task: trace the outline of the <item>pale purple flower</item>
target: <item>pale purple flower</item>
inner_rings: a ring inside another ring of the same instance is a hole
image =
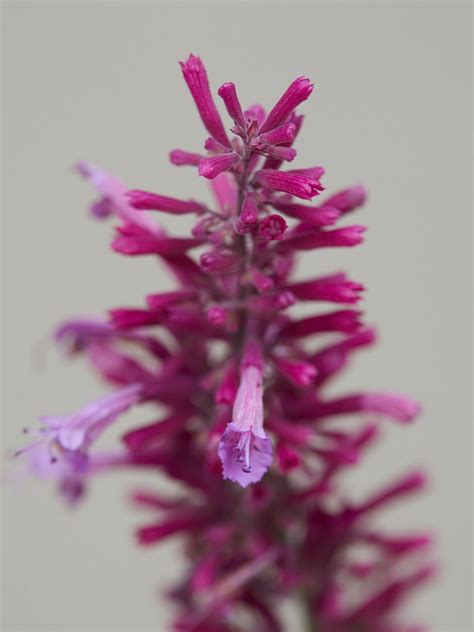
[[[161,234],[153,234],[146,230],[135,224],[127,224],[117,227],[117,235],[111,245],[114,250],[123,254],[132,255],[142,255],[153,254],[165,256],[184,254],[187,250],[201,245],[201,241],[197,239],[187,238],[169,238]],[[138,214],[142,211],[136,211]]]
[[[36,447],[49,456],[49,463],[66,462],[74,469],[80,470],[83,466],[90,447],[115,419],[135,404],[141,400],[141,385],[135,384],[106,396],[87,405],[79,411],[67,416],[46,416],[40,417],[41,426],[38,431],[25,430],[29,433],[36,434],[41,438],[36,442],[21,452],[27,452]],[[45,473],[51,473],[49,465],[44,469]]]
[[[201,214],[204,210],[204,206],[192,200],[185,201],[140,190],[132,190],[127,192],[127,196],[131,204],[134,208],[142,210],[144,209],[160,211],[178,215],[190,213],[194,213]]]
[[[346,213],[354,210],[364,204],[367,198],[367,193],[365,189],[362,185],[357,185],[346,189],[332,196],[326,201],[326,205],[332,207],[336,208],[343,213]]]
[[[124,221],[141,228],[150,234],[159,236],[163,234],[161,227],[156,223],[145,213],[138,213],[131,205],[127,195],[128,189],[117,179],[105,171],[85,162],[81,162],[76,165],[77,171],[85,178],[91,182],[101,196],[98,202],[95,202],[91,208],[93,213],[97,218],[101,219],[111,214],[115,215]],[[105,207],[108,212],[102,212]],[[98,208],[103,210],[98,212]]]
[[[58,481],[60,492],[67,501],[73,504],[79,499],[83,492],[84,486],[83,479],[96,467],[89,454],[93,444],[119,416],[141,400],[142,385],[134,384],[88,404],[82,410],[67,416],[40,416],[41,427],[37,430],[24,428],[26,434],[36,435],[38,440],[16,453],[19,455],[24,454],[27,458],[28,465],[32,473],[41,478],[51,478]]]
[[[233,405],[232,420],[227,427],[219,445],[218,452],[222,463],[224,477],[239,483],[243,487],[261,480],[271,463],[272,459],[272,446],[263,426],[264,415],[263,410],[263,362],[260,351],[254,343],[249,343],[243,357],[240,382]]]
[[[294,139],[296,135],[296,127],[294,123],[288,123],[265,133],[260,134],[250,141],[250,146],[255,149],[260,150],[268,148],[271,145],[278,145],[286,143],[291,143]]]
[[[247,193],[244,198],[242,206],[242,210],[240,215],[240,219],[243,223],[248,225],[252,225],[256,223],[258,219],[258,208],[256,200],[255,194],[251,193]]]
[[[324,277],[320,277],[316,279],[289,284],[286,288],[291,291],[297,299],[305,301],[307,300],[326,301],[345,304],[350,304],[357,303],[361,298],[360,293],[365,289],[362,284],[349,280],[344,273],[340,273]]]
[[[350,247],[358,245],[363,242],[363,234],[366,229],[364,226],[352,226],[331,230],[324,230],[316,229],[303,224],[294,229],[285,241],[284,247],[290,245],[293,250],[312,250],[317,248],[338,247]]]

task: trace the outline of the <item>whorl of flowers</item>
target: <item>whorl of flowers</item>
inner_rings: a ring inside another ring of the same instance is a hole
[[[97,220],[112,216],[117,223],[112,249],[127,256],[152,255],[159,258],[177,278],[176,290],[149,294],[143,306],[113,308],[106,319],[73,318],[55,330],[56,340],[72,354],[83,354],[102,379],[113,387],[112,393],[71,415],[42,418],[37,440],[22,451],[36,475],[57,479],[62,496],[71,504],[80,500],[92,475],[119,467],[147,468],[182,483],[182,493],[168,498],[147,489],[136,492],[134,502],[153,516],[136,532],[138,543],[146,547],[177,533],[185,537],[188,565],[185,579],[169,595],[179,607],[172,629],[180,632],[277,631],[285,629],[278,605],[285,595],[301,601],[308,630],[324,632],[412,632],[418,628],[398,622],[398,602],[433,574],[431,565],[424,560],[429,536],[408,534],[393,535],[371,525],[371,516],[391,502],[423,489],[425,478],[418,470],[380,488],[362,502],[350,502],[339,489],[339,473],[356,463],[377,436],[379,418],[405,424],[414,420],[420,408],[412,399],[386,392],[360,392],[328,397],[325,386],[346,366],[355,351],[375,343],[375,332],[364,324],[356,307],[365,287],[341,272],[296,281],[291,274],[298,251],[332,247],[352,247],[362,242],[364,226],[333,227],[363,204],[367,193],[359,184],[325,197],[319,204],[304,204],[323,193],[323,167],[287,168],[297,155],[293,145],[305,118],[295,111],[314,91],[308,78],[298,77],[268,113],[258,104],[243,110],[233,83],[224,83],[217,92],[234,124],[229,130],[217,110],[201,59],[192,55],[180,66],[208,136],[201,154],[175,148],[169,155],[173,165],[194,167],[212,186],[214,205],[130,189],[104,171],[82,162],[77,169],[100,194],[90,211]],[[122,449],[112,453],[97,452],[93,444],[123,412],[144,402],[158,405],[157,418],[124,433]],[[170,237],[148,211],[197,217],[190,237]],[[301,320],[290,315],[291,306],[305,301],[333,305]],[[361,426],[348,425],[346,419],[356,415],[364,420]],[[307,340],[310,336],[316,343],[310,352]],[[198,258],[189,254],[200,247]]]

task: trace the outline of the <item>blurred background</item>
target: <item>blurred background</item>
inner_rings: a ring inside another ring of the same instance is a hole
[[[22,428],[42,414],[71,412],[104,391],[80,361],[69,362],[50,344],[49,335],[57,321],[76,314],[103,314],[109,306],[140,305],[145,294],[172,286],[153,258],[126,259],[109,251],[112,225],[92,222],[86,210],[94,192],[70,168],[79,159],[87,159],[110,170],[129,185],[179,197],[204,198],[206,185],[193,170],[169,165],[167,151],[175,147],[198,151],[206,135],[176,63],[193,51],[205,60],[214,90],[225,81],[235,81],[243,104],[257,102],[271,106],[295,77],[306,73],[317,85],[312,97],[301,109],[307,116],[299,142],[296,166],[324,165],[328,190],[362,182],[369,188],[369,202],[354,220],[369,226],[366,244],[358,250],[308,253],[300,267],[301,276],[344,269],[369,287],[363,306],[369,323],[379,326],[380,345],[357,356],[350,371],[338,382],[338,389],[364,387],[409,393],[424,404],[424,414],[413,427],[386,426],[383,439],[362,464],[346,471],[347,493],[357,495],[414,466],[425,466],[432,478],[430,493],[396,507],[383,517],[391,526],[428,528],[436,534],[440,579],[409,604],[410,618],[426,622],[437,632],[471,631],[471,508],[472,502],[470,384],[470,119],[470,2],[84,2],[3,1],[3,250],[4,345],[3,454],[23,446]],[[5,630],[165,630],[170,613],[159,592],[180,574],[179,544],[172,542],[145,552],[134,545],[132,534],[141,517],[127,504],[127,494],[138,482],[155,483],[151,476],[116,473],[96,479],[86,503],[69,512],[46,483],[17,479],[7,457],[3,476],[3,625]],[[162,218],[175,234],[184,234],[189,226],[187,218]],[[121,420],[106,439],[113,446],[127,423]]]

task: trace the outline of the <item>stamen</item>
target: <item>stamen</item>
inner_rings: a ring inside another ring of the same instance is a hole
[[[42,443],[41,441],[37,441],[25,447],[20,449],[13,453],[13,457],[15,458],[27,452],[36,447]]]
[[[251,439],[251,435],[249,433],[248,437],[248,440],[246,446],[245,454],[246,462],[246,472],[250,472],[251,471],[250,460],[250,453]]]
[[[50,461],[52,464],[57,463],[58,459],[58,458],[54,453],[54,443],[48,443],[48,452],[50,457]]]
[[[30,427],[25,427],[22,429],[22,433],[25,434],[37,436],[43,436],[44,434],[49,432],[49,430],[47,427],[43,427],[36,429],[34,429]]]
[[[250,460],[250,456],[251,432],[244,432],[241,436],[238,444],[236,448],[239,453],[237,460],[238,463],[242,464],[241,468],[243,472],[248,473],[251,471]]]

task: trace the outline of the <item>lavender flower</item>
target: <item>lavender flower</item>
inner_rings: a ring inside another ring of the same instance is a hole
[[[108,173],[82,162],[77,169],[97,190],[99,197],[91,206],[91,215],[100,220],[111,216],[118,222],[111,249],[125,256],[148,255],[157,256],[176,278],[177,289],[148,295],[144,305],[111,309],[107,319],[75,318],[59,326],[54,336],[69,354],[84,354],[92,369],[116,391],[68,417],[43,417],[38,440],[22,451],[35,474],[54,478],[67,501],[77,502],[96,473],[125,467],[158,470],[180,484],[183,491],[169,497],[142,489],[133,494],[134,504],[155,514],[136,534],[139,545],[148,546],[179,533],[185,539],[189,566],[183,581],[169,595],[179,609],[173,628],[176,632],[278,632],[284,630],[278,606],[284,596],[301,600],[310,632],[408,632],[416,628],[399,622],[397,604],[433,575],[433,566],[425,560],[431,539],[425,534],[394,535],[371,525],[371,515],[391,502],[423,489],[426,477],[418,470],[375,492],[364,501],[352,504],[339,489],[339,475],[360,460],[378,435],[379,420],[388,419],[403,424],[413,422],[421,407],[410,398],[381,391],[329,396],[325,387],[350,363],[354,352],[375,344],[375,331],[362,323],[362,313],[352,307],[360,301],[364,286],[340,272],[303,280],[292,277],[296,256],[302,250],[360,245],[365,228],[359,225],[332,227],[366,201],[366,191],[360,184],[331,195],[315,206],[302,203],[322,194],[322,166],[281,171],[281,163],[295,159],[293,144],[302,128],[303,117],[295,111],[310,95],[314,87],[305,76],[295,80],[267,115],[260,104],[243,109],[233,83],[223,83],[218,92],[233,123],[231,140],[217,110],[202,61],[192,55],[180,67],[208,134],[202,151],[172,150],[169,158],[174,165],[193,167],[210,182],[215,205],[125,187]],[[93,448],[96,440],[123,413],[142,402],[159,406],[162,416],[125,432],[117,452],[104,455]],[[192,236],[170,237],[148,211],[196,216]],[[340,306],[299,319],[291,315],[291,306],[306,301]],[[358,429],[345,424],[354,415],[363,419]],[[312,335],[316,344],[310,352],[303,342]],[[196,247],[205,248],[196,258],[189,253]]]
[[[272,461],[272,447],[271,442],[264,430],[263,393],[263,359],[258,345],[254,342],[248,342],[243,354],[240,384],[236,394],[233,406],[232,421],[228,425],[219,445],[218,453],[222,462],[224,477],[237,482],[243,487],[260,480],[266,472]]]

